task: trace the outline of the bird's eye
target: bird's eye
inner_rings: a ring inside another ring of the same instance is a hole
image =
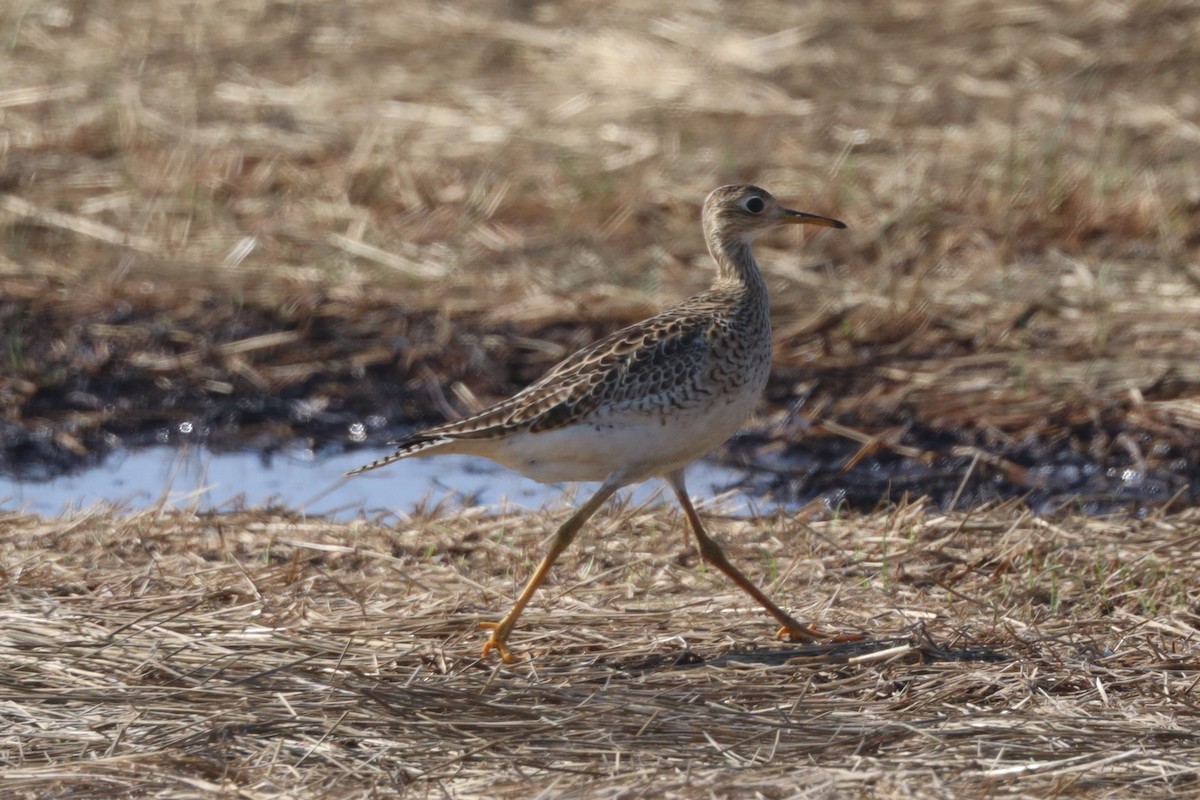
[[[749,198],[742,203],[742,207],[747,211],[753,214],[760,214],[765,208],[765,203],[762,198],[755,196]]]

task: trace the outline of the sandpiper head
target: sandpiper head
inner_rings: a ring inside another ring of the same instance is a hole
[[[703,218],[706,231],[723,239],[734,237],[749,241],[772,227],[788,224],[806,224],[845,229],[845,223],[832,219],[785,208],[767,190],[751,185],[727,185],[715,189],[706,199],[703,210]]]

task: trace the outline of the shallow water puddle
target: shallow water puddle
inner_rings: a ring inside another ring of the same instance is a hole
[[[568,501],[572,484],[542,485],[482,459],[460,456],[402,460],[380,470],[343,480],[344,472],[385,454],[391,449],[318,456],[303,448],[266,454],[257,452],[212,452],[199,448],[154,447],[115,454],[98,468],[41,482],[22,482],[0,477],[0,509],[52,516],[72,508],[84,508],[104,501],[139,510],[165,501],[166,506],[206,510],[273,505],[307,513],[344,519],[408,513],[420,504],[444,502],[453,507],[476,505],[539,508]],[[702,461],[688,469],[689,485],[696,499],[710,499],[745,478],[742,472]],[[664,502],[675,502],[661,481],[651,480],[632,488],[634,502],[646,502],[665,490]],[[746,511],[748,498],[722,504],[722,512]],[[579,484],[578,495],[595,489],[594,484]]]

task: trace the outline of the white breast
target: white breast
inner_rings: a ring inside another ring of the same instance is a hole
[[[602,481],[620,472],[623,485],[670,472],[695,460],[726,440],[742,426],[756,405],[758,391],[723,397],[715,404],[663,414],[616,412],[599,416],[587,422],[545,432],[509,434],[503,441],[480,442],[474,448],[467,440],[455,444],[454,451],[483,455],[539,482]]]

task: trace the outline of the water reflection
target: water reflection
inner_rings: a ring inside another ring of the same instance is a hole
[[[445,455],[429,459],[405,459],[379,471],[344,480],[343,473],[389,451],[365,451],[317,457],[305,448],[266,454],[255,452],[215,453],[199,448],[154,447],[114,454],[96,469],[41,482],[19,482],[0,477],[0,509],[54,516],[71,509],[85,508],[100,502],[115,503],[134,510],[165,503],[169,507],[221,510],[274,505],[311,514],[341,518],[389,516],[409,512],[422,502],[539,508],[561,502],[571,485],[542,485],[479,458]],[[698,498],[710,498],[745,477],[742,473],[703,461],[689,469],[689,483]],[[652,501],[665,485],[653,480],[632,488],[635,502]],[[734,502],[731,511],[745,510],[747,500]]]

